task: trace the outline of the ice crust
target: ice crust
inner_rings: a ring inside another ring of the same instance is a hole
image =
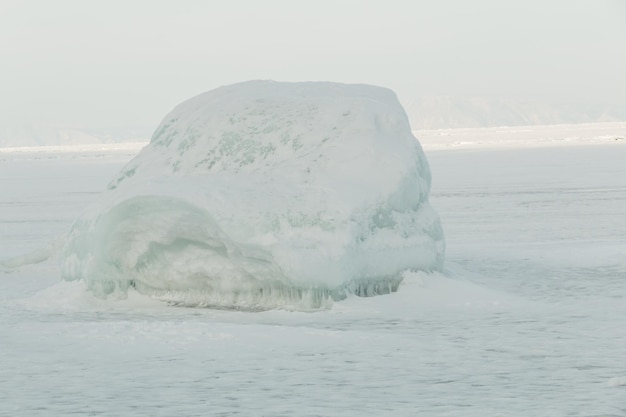
[[[129,288],[178,304],[245,309],[322,309],[349,294],[368,296],[396,291],[405,270],[441,270],[446,246],[438,217],[428,203],[431,178],[428,163],[418,141],[412,135],[406,114],[392,91],[380,87],[317,82],[295,83],[252,81],[215,89],[184,102],[167,115],[156,130],[149,144],[112,180],[97,204],[74,223],[61,257],[62,276],[66,280],[83,279],[94,295],[123,297]]]

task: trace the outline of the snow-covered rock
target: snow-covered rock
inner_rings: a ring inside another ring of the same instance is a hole
[[[267,81],[252,81],[219,88],[183,102],[165,117],[148,144],[109,185],[96,207],[83,215],[72,227],[62,257],[62,275],[65,280],[83,279],[94,294],[123,296],[130,287],[177,304],[248,309],[287,308],[303,309],[320,308],[351,293],[366,296],[396,291],[405,270],[438,270],[443,266],[444,240],[439,218],[429,205],[430,169],[420,146],[411,132],[407,117],[392,91],[374,86],[327,83],[286,83]]]

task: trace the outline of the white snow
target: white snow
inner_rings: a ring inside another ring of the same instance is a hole
[[[129,287],[175,303],[230,308],[262,309],[279,307],[301,309],[322,308],[350,293],[369,296],[395,291],[406,269],[431,271],[443,268],[444,240],[438,217],[428,203],[431,176],[428,164],[419,143],[411,133],[406,115],[392,91],[378,87],[329,83],[283,83],[268,81],[254,81],[219,88],[184,102],[166,116],[149,143],[110,184],[97,205],[74,224],[62,257],[62,275],[65,280],[83,279],[96,295],[123,297]]]

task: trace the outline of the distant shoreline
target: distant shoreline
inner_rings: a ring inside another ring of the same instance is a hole
[[[498,149],[547,147],[622,144],[626,146],[626,122],[600,122],[595,123],[544,125],[510,126],[475,128],[458,128],[423,130],[413,130],[413,134],[417,137],[425,151],[464,149]]]
[[[597,122],[595,123],[540,125],[510,126],[471,128],[454,128],[415,130],[412,131],[426,151],[435,151],[465,149],[483,149],[576,146],[620,144],[626,145],[626,122]],[[137,152],[150,142],[147,138],[142,141],[71,145],[52,145],[14,146],[0,147],[0,154],[13,153],[88,153],[111,152]]]
[[[87,153],[91,152],[95,153],[102,152],[113,152],[118,151],[122,152],[133,151],[138,151],[150,142],[147,140],[145,141],[135,142],[131,142],[92,144],[70,145],[42,145],[34,146],[12,147],[0,147],[0,153],[36,153],[40,152],[51,153],[64,153],[83,152]]]

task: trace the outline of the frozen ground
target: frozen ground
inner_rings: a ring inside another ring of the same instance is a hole
[[[449,144],[471,136],[463,146],[443,146],[435,140],[441,132],[421,135],[434,177],[431,202],[442,218],[448,244],[447,275],[409,274],[397,294],[366,299],[352,298],[335,304],[331,311],[312,313],[272,312],[250,313],[172,308],[135,295],[122,302],[103,302],[88,297],[78,283],[60,283],[58,265],[50,261],[0,274],[0,416],[392,416],[626,416],[626,143],[622,124],[606,132],[582,127],[575,139],[546,146],[548,138],[577,128],[532,128],[531,140],[515,141],[516,133],[506,129],[486,142],[478,131],[447,131]],[[95,148],[0,152],[0,258],[23,254],[62,234],[139,148]]]

